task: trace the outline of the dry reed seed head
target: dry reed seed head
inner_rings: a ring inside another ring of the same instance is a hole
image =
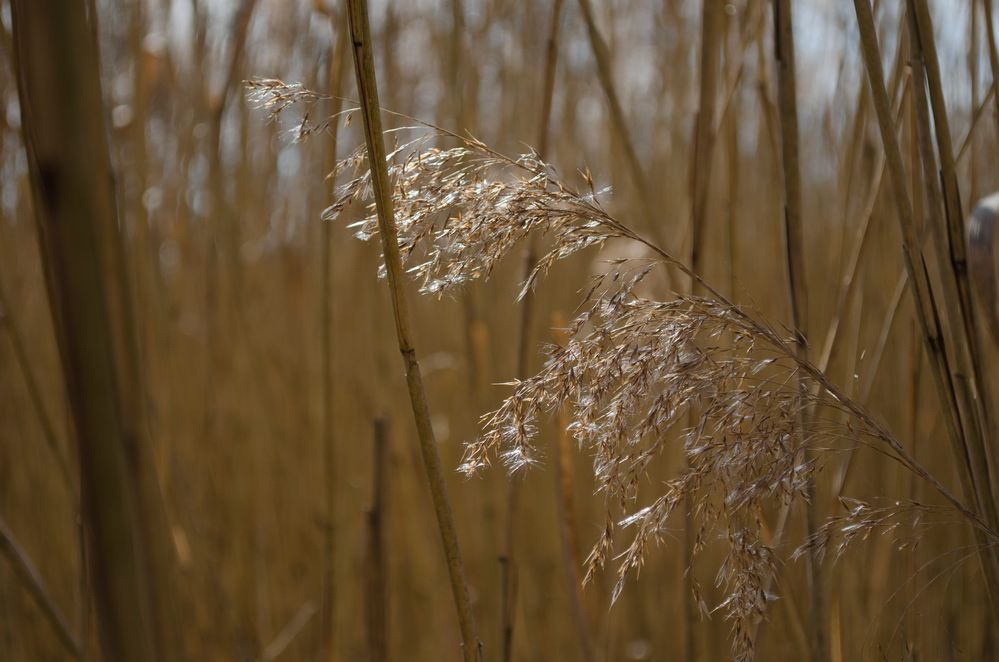
[[[953,510],[911,501],[890,501],[881,505],[876,505],[860,500],[841,496],[839,500],[846,513],[829,518],[800,546],[792,554],[792,558],[796,559],[811,551],[817,551],[821,560],[832,547],[835,561],[839,559],[853,543],[869,539],[874,534],[895,536],[892,541],[898,550],[910,549],[916,545],[927,527],[946,523],[953,514]]]
[[[726,616],[732,623],[732,648],[733,658],[738,661],[753,660],[754,654],[753,625],[766,617],[766,602],[775,600],[776,596],[768,592],[767,587],[778,568],[778,559],[774,550],[760,541],[757,531],[737,530],[728,533],[729,551],[717,574],[716,583],[727,591],[727,598],[716,608],[725,610]]]
[[[905,466],[920,473],[897,452],[899,444],[858,406],[833,395],[826,380],[796,356],[793,341],[712,292],[712,297],[677,295],[665,301],[640,296],[636,288],[663,262],[693,276],[688,267],[662,253],[657,260],[618,258],[593,279],[581,313],[569,324],[565,346],[549,346],[544,367],[536,376],[512,382],[513,392],[496,410],[483,416],[482,436],[467,445],[460,470],[472,476],[498,456],[511,472],[526,468],[538,460],[534,443],[541,418],[565,407],[572,413],[568,432],[593,455],[593,472],[607,505],[605,528],[586,559],[586,582],[614,557],[618,562],[612,600],[618,599],[629,576],[639,571],[652,545],[661,544],[680,505],[690,503],[696,525],[694,555],[715,541],[728,547],[716,580],[727,596],[712,610],[696,595],[703,612],[722,610],[732,622],[732,654],[739,660],[752,659],[754,624],[764,617],[768,595],[765,589],[778,566],[777,552],[766,544],[761,515],[766,505],[803,501],[818,460],[802,461],[805,446],[822,451],[846,440],[862,444],[867,436],[886,444]],[[524,285],[521,295],[559,260],[614,238],[642,240],[604,211],[588,174],[589,194],[579,194],[560,184],[553,169],[532,152],[513,159],[494,152],[480,141],[435,129],[409,142],[396,145],[388,157],[400,252],[423,293],[441,296],[470,281],[483,278],[531,232],[541,232],[551,243]],[[846,515],[832,518],[792,556],[814,546],[822,551],[836,538],[838,551],[875,530],[896,530],[902,512],[925,512],[925,506],[880,508],[853,506]],[[366,215],[351,226],[359,239],[372,240],[379,233],[370,175],[363,146],[336,165],[336,173],[354,172],[322,215],[325,220],[337,219],[350,205],[363,205]],[[638,487],[653,459],[680,438],[688,469],[667,482],[651,504],[637,509]],[[274,81],[261,81],[256,89],[274,116],[300,100],[310,104],[319,98]],[[851,413],[855,419],[846,425],[825,425],[819,416],[801,417],[804,408],[830,408]],[[633,534],[627,548],[615,557],[617,532],[626,528]],[[455,148],[431,144],[436,140],[457,141]]]
[[[763,584],[775,567],[774,552],[762,544],[758,513],[765,502],[803,500],[813,465],[800,461],[802,445],[820,435],[802,435],[796,427],[805,404],[823,403],[824,390],[813,396],[800,390],[798,365],[731,304],[689,295],[662,302],[638,296],[635,290],[660,263],[639,259],[618,259],[594,279],[584,301],[589,305],[571,322],[565,347],[550,347],[544,369],[534,377],[513,383],[514,392],[493,412],[483,417],[483,435],[468,445],[460,470],[472,476],[498,456],[512,473],[537,462],[538,420],[566,405],[573,413],[567,430],[593,453],[593,473],[609,504],[607,525],[587,558],[587,581],[613,557],[617,528],[633,530],[630,546],[619,555],[613,601],[619,597],[630,575],[639,571],[652,544],[662,544],[669,518],[689,499],[699,519],[694,552],[701,552],[713,534],[731,548],[718,579],[729,595],[719,606],[733,622],[733,653],[741,660],[751,656],[750,625],[764,613]],[[631,236],[599,207],[595,190],[584,198],[556,182],[552,169],[531,153],[514,161],[495,154],[473,139],[447,150],[429,145],[429,134],[392,151],[390,169],[400,251],[425,293],[439,296],[468,281],[488,277],[496,264],[533,230],[548,236],[552,244],[524,285],[525,291],[557,261],[611,238]],[[671,435],[692,410],[698,424],[680,432],[690,469],[667,484],[661,497],[615,524],[612,512],[633,510],[640,483],[651,461],[664,451]],[[352,225],[360,239],[371,240],[378,231],[364,158],[359,152],[346,161],[356,172],[323,216],[332,219],[353,203],[367,204],[368,216]]]
[[[269,121],[277,121],[282,114],[294,108],[301,108],[302,117],[290,131],[294,142],[303,142],[316,134],[328,132],[333,124],[343,118],[344,126],[348,126],[356,108],[350,108],[315,122],[311,117],[314,108],[320,101],[327,101],[332,98],[304,87],[301,83],[287,83],[278,79],[251,79],[243,82],[249,100],[255,108],[267,111]]]
[[[470,138],[457,147],[445,149],[428,144],[441,134],[431,133],[398,147],[390,155],[389,171],[400,254],[411,275],[420,282],[420,292],[441,296],[472,280],[488,278],[497,263],[535,230],[548,237],[551,244],[524,285],[524,292],[558,260],[621,234],[604,221],[599,210],[580,197],[555,184],[550,168],[531,153],[512,161],[483,150]],[[350,226],[358,238],[368,241],[378,235],[377,216],[373,207],[370,175],[360,154],[349,160],[348,166],[353,166],[356,176],[338,189],[336,201],[322,214],[325,219],[334,219],[351,204],[366,204],[366,217]]]

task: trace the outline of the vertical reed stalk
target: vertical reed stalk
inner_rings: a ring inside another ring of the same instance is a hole
[[[998,433],[987,381],[982,377],[981,346],[968,271],[963,214],[951,135],[931,17],[925,0],[908,0],[908,13],[913,34],[911,41],[915,63],[914,69],[922,68],[925,73],[938,151],[949,252],[951,276],[944,279],[950,290],[950,278],[954,280],[962,327],[959,354],[967,353],[968,364],[962,374],[971,379],[977,397],[971,396],[976,403],[975,415],[978,420],[981,463],[982,498],[991,503],[989,516],[993,524],[999,523],[999,515],[996,511],[995,501],[999,496],[995,490],[994,441]],[[944,290],[945,304],[949,302],[951,292]]]
[[[753,36],[743,39],[736,38],[737,31],[733,29],[733,37],[726,40],[726,58],[730,63],[737,62],[737,72],[728,86],[729,93],[725,97],[723,108],[719,115],[718,130],[724,130],[728,194],[726,214],[726,227],[728,243],[729,289],[728,295],[735,299],[738,288],[738,265],[739,261],[738,232],[738,217],[741,158],[740,146],[739,115],[740,100],[739,95],[748,47],[752,42]],[[754,27],[757,31],[762,24],[762,20],[757,20]]]
[[[395,224],[391,185],[388,176],[366,0],[348,0],[347,6],[357,86],[364,126],[365,137],[381,240],[394,314],[399,349],[403,362],[422,455],[447,562],[453,595],[462,638],[464,660],[471,662],[481,657],[457,533],[440,458],[438,453],[427,400],[413,342],[413,336]]]
[[[656,219],[652,197],[644,171],[633,144],[626,118],[615,87],[610,52],[598,28],[590,0],[579,0],[591,47],[597,66],[598,79],[607,99],[612,129],[616,135],[623,151],[630,178],[638,194],[641,210],[650,233],[658,245],[667,246],[665,231]]]
[[[719,61],[722,32],[722,7],[720,3],[709,1],[704,3],[701,38],[699,103],[695,119],[695,132],[693,148],[693,166],[691,172],[692,217],[691,226],[692,246],[690,255],[692,271],[699,276],[703,275],[704,240],[706,232],[708,192],[715,139],[714,123],[719,72]]]
[[[481,310],[480,291],[474,288],[468,288],[461,293],[466,357],[468,368],[468,376],[473,412],[481,409],[484,388],[489,378],[488,329],[482,318]],[[448,40],[446,74],[449,96],[445,101],[450,101],[453,125],[459,133],[474,131],[470,118],[463,81],[466,74],[471,72],[462,66],[465,60],[465,34],[466,30],[464,0],[449,0],[451,19],[451,28]]]
[[[807,356],[808,320],[808,293],[806,280],[802,212],[795,56],[791,0],[774,0],[774,43],[777,72],[778,106],[781,135],[781,159],[785,194],[784,232],[791,324],[796,336],[796,351],[803,360]],[[828,657],[826,605],[827,598],[818,551],[810,548],[807,560],[810,600],[810,647],[813,662],[824,662]],[[814,479],[809,479],[807,489],[808,496],[805,507],[807,536],[813,537],[819,525],[818,505]],[[798,415],[798,435],[803,434],[804,411]],[[805,449],[801,454],[806,462],[811,460],[811,453]],[[799,387],[805,389],[804,383],[799,381]]]
[[[982,0],[983,5],[987,39],[988,45],[988,55],[993,77],[992,92],[992,99],[995,106],[994,112],[995,128],[996,132],[995,139],[999,142],[999,47],[997,47],[997,43],[993,18],[992,0]]]
[[[500,613],[501,625],[502,661],[509,662],[513,655],[513,639],[516,616],[517,581],[515,558],[515,537],[520,484],[518,480],[510,479],[507,489],[507,518],[503,548],[501,552],[502,566],[501,606]],[[558,38],[563,0],[554,0],[547,39],[542,96],[542,107],[538,125],[537,150],[541,157],[545,158],[548,146],[551,109],[558,52]],[[521,379],[527,378],[531,353],[531,333],[534,316],[534,292],[529,288],[521,301],[518,331],[516,375]],[[537,262],[537,238],[533,235],[528,240],[524,260],[523,281],[527,281]],[[578,595],[578,586],[571,590],[570,595]]]
[[[367,626],[369,657],[370,662],[384,662],[388,656],[388,629],[387,625],[388,601],[387,564],[384,525],[386,519],[385,508],[387,501],[386,489],[388,484],[386,480],[389,438],[386,418],[376,418],[374,422],[374,443],[372,505],[367,514],[368,536],[368,548],[367,561],[369,565],[368,580],[366,595],[367,603]]]
[[[7,296],[2,282],[0,282],[0,326],[6,330],[9,337],[16,361],[24,379],[28,395],[42,431],[43,437],[55,460],[64,486],[73,499],[76,500],[76,490],[69,463],[60,443],[42,397],[41,390],[24,346],[23,336],[13,316]]]
[[[953,378],[942,332],[942,323],[934,303],[934,299],[922,253],[919,233],[915,223],[897,136],[894,131],[882,68],[875,24],[869,0],[854,0],[862,51],[893,189],[898,218],[902,231],[904,257],[921,331],[941,403],[941,409],[956,458],[966,501],[983,513],[976,484],[972,453],[967,435],[973,433],[960,413],[969,411],[966,390],[958,390]],[[999,615],[999,577],[994,559],[981,532],[976,529],[975,536],[979,545],[984,577],[994,613]],[[986,519],[987,526],[994,526],[994,522]]]
[[[781,134],[781,157],[785,192],[784,227],[791,321],[796,334],[800,351],[804,355],[808,333],[808,301],[805,271],[804,238],[803,234],[797,102],[796,97],[795,62],[791,0],[774,0],[775,57],[777,69],[778,106]]]
[[[20,546],[4,520],[0,517],[0,554],[6,557],[19,582],[23,585],[56,635],[60,643],[74,659],[82,659],[82,647],[77,637],[72,633],[68,624],[49,593],[40,574],[31,560]],[[87,624],[83,622],[82,627],[86,628]]]
[[[573,620],[583,660],[587,662],[595,662],[596,658],[594,639],[592,632],[591,620],[582,599],[580,570],[582,566],[577,547],[579,538],[575,517],[574,483],[572,465],[572,438],[568,429],[570,418],[567,408],[563,407],[558,413],[558,431],[555,446],[556,484],[558,499],[559,533],[562,564],[571,603]],[[569,341],[564,329],[565,319],[555,313],[552,317],[553,341],[562,347]]]
[[[964,405],[965,431],[965,444],[970,462],[970,476],[976,491],[978,509],[989,523],[999,522],[999,514],[996,510],[989,443],[991,431],[989,407],[991,403],[985,381],[979,368],[979,339],[970,300],[966,303],[962,289],[969,286],[959,197],[945,108],[934,103],[934,89],[940,84],[938,68],[936,86],[934,80],[935,49],[929,47],[932,42],[932,29],[920,27],[928,22],[928,16],[920,16],[923,10],[910,1],[907,12],[909,18],[914,98],[925,188],[927,193],[929,229],[934,235],[937,249],[935,255],[943,287],[942,305],[950,322],[960,327],[953,332],[951,357],[956,371],[955,380],[963,394],[974,388],[977,398],[969,393],[958,403]],[[940,184],[937,179],[937,163],[933,151],[933,137],[930,125],[930,108],[927,104],[926,91],[927,86],[935,122],[937,151],[940,157]],[[959,225],[956,240],[961,246],[956,249],[952,217],[957,216]],[[936,217],[942,210],[943,223]],[[944,252],[944,247],[949,247],[949,258]],[[941,139],[941,132],[946,132],[946,137]]]
[[[320,618],[322,660],[335,660],[337,639],[335,630],[336,596],[334,591],[336,572],[336,555],[337,457],[334,430],[334,389],[333,368],[334,352],[333,331],[334,327],[332,254],[332,223],[321,223],[320,228],[320,367],[321,373],[320,440],[323,456],[323,481],[325,522],[323,548],[323,574]],[[347,27],[346,16],[341,10],[341,14],[329,16],[335,40],[328,69],[331,115],[339,114],[342,106],[341,100],[347,55]],[[330,123],[330,139],[327,151],[327,170],[332,172],[337,158],[339,121]],[[331,192],[335,187],[336,181],[330,181],[327,185]]]
[[[969,23],[969,47],[967,53],[967,61],[970,84],[972,119],[972,124],[969,128],[969,136],[973,135],[975,116],[979,107],[986,105],[979,102],[979,91],[978,87],[980,50],[979,49],[979,15],[976,4],[972,1],[970,9],[971,15]],[[969,170],[968,174],[970,199],[973,201],[979,199],[978,182],[978,146],[975,140],[970,140]],[[955,162],[959,159],[954,157]]]
[[[721,2],[704,1],[701,29],[699,102],[695,120],[690,189],[692,210],[691,221],[691,249],[690,256],[692,273],[697,277],[703,276],[704,239],[706,234],[708,193],[715,138],[715,122],[721,39],[723,28]],[[692,511],[693,505],[689,500],[685,505],[683,544],[683,593],[685,638],[684,659],[691,662],[698,658],[697,626],[699,618],[699,610],[695,597],[693,581],[694,548],[697,544],[695,533],[696,527]],[[697,279],[692,277],[690,287],[692,293],[697,293]],[[696,425],[696,412],[689,413],[689,425]]]
[[[121,265],[115,193],[103,111],[94,16],[80,0],[47,0],[28,2],[12,3],[16,64],[23,133],[42,244],[41,248],[81,465],[82,504],[93,566],[94,588],[103,647],[108,660],[155,660],[168,658],[175,641],[157,641],[157,609],[149,573],[158,569],[147,557],[138,507],[143,495],[129,469],[139,449],[135,413],[130,408],[140,384],[121,381],[137,377],[136,365],[116,365],[115,327],[111,315],[117,314],[119,346],[125,358],[134,357],[127,328],[127,305],[115,264]],[[123,399],[121,388],[134,395]],[[119,296],[112,301],[107,289]]]

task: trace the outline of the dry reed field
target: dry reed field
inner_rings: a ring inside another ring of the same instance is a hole
[[[994,229],[999,209],[999,77],[994,0],[418,0],[0,0],[0,661],[429,661],[999,660],[999,316]]]

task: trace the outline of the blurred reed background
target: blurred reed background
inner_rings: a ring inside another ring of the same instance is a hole
[[[276,78],[349,99],[356,97],[341,3],[275,0],[96,0],[103,84],[137,333],[149,441],[164,503],[179,660],[458,660],[461,655],[451,593],[399,362],[387,289],[376,277],[379,251],[318,218],[331,199],[334,143],[329,131],[296,142],[294,114],[272,121],[247,98],[243,79]],[[711,7],[694,0],[419,1],[370,3],[382,107],[472,135],[508,155],[538,146],[567,182],[614,187],[606,202],[615,215],[683,257],[698,243],[697,269],[718,289],[776,324],[791,324],[784,255],[784,190],[773,10],[770,0],[739,0]],[[449,486],[485,659],[501,660],[508,635],[514,660],[719,660],[729,656],[729,624],[721,614],[689,618],[683,530],[671,532],[610,609],[611,571],[574,596],[582,562],[605,526],[603,497],[595,494],[590,459],[567,442],[557,418],[542,428],[545,462],[515,478],[517,515],[509,524],[510,481],[499,466],[470,481],[455,471],[481,414],[496,407],[517,375],[519,260],[506,260],[490,280],[440,301],[411,294],[411,305],[433,422]],[[959,484],[911,300],[904,292],[901,240],[851,2],[794,0],[804,269],[808,295],[798,326],[809,329],[810,355],[844,391],[861,401],[951,487]],[[72,659],[41,605],[57,607],[83,658],[102,660],[82,566],[77,462],[33,215],[14,69],[9,1],[1,3],[0,132],[0,509],[6,559],[30,560],[48,595],[33,595],[18,562],[0,563],[0,660]],[[758,660],[808,660],[815,627],[826,635],[825,659],[999,660],[999,644],[967,525],[940,526],[901,550],[894,537],[874,534],[821,565],[824,606],[815,625],[813,591],[804,559],[783,565],[760,637]],[[965,214],[977,199],[999,187],[995,44],[988,0],[930,1]],[[817,474],[814,508],[821,518],[843,512],[835,496],[936,499],[909,474],[874,452],[832,455]],[[875,2],[887,80],[918,217],[926,216],[903,1]],[[542,343],[559,341],[555,326],[573,314],[590,275],[623,245],[560,263],[536,291],[528,370],[540,368]],[[709,552],[692,569],[709,609],[724,599],[713,579],[724,552]],[[650,491],[683,468],[680,453],[657,460],[641,489]],[[358,121],[337,123],[336,150],[341,158],[364,141]],[[554,72],[547,146],[542,141],[547,70]],[[805,517],[795,509],[787,537],[801,541]],[[310,112],[327,115],[335,103],[323,100]],[[413,123],[386,114],[389,127]]]

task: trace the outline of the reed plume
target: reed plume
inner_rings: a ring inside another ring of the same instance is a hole
[[[601,201],[609,193],[584,172],[586,190],[573,190],[533,151],[509,158],[473,137],[426,125],[415,139],[398,143],[387,157],[400,257],[422,293],[442,297],[485,277],[533,233],[541,239],[541,256],[520,290],[523,297],[557,262],[590,248],[621,240],[639,242],[652,257],[608,259],[604,272],[593,277],[563,345],[548,347],[544,368],[532,377],[511,382],[512,392],[496,410],[483,416],[482,435],[467,445],[461,471],[472,476],[499,459],[511,472],[525,469],[541,460],[535,443],[542,420],[566,407],[570,413],[569,433],[593,457],[593,472],[599,491],[606,496],[608,523],[587,560],[587,581],[616,558],[614,601],[654,548],[665,542],[688,500],[696,523],[694,554],[718,543],[728,549],[715,580],[726,596],[714,607],[697,595],[702,611],[721,611],[731,623],[733,658],[744,661],[753,657],[755,625],[766,616],[766,605],[774,596],[766,589],[786,554],[768,542],[766,515],[780,507],[807,503],[811,477],[834,452],[866,446],[895,461],[934,488],[946,504],[847,501],[846,514],[832,517],[799,542],[797,553],[821,555],[834,539],[841,550],[860,537],[900,530],[903,523],[940,524],[963,518],[991,545],[999,536],[929,471],[877,419],[847,395],[800,352],[795,332],[768,324],[751,311],[733,303],[688,267],[611,215]],[[350,226],[362,241],[380,237],[370,174],[363,148],[337,164],[337,173],[351,172],[322,218],[334,221],[350,207],[363,207],[363,218]],[[640,504],[638,488],[651,462],[673,444],[681,447],[687,468],[664,483],[657,498]],[[698,284],[700,296],[677,293],[662,299],[652,295],[664,269],[675,269]],[[410,128],[388,132],[395,139]]]

